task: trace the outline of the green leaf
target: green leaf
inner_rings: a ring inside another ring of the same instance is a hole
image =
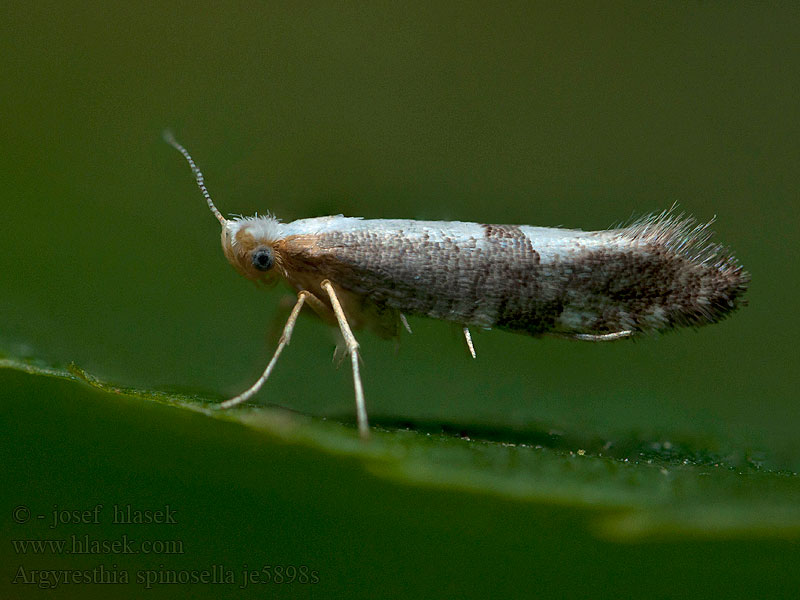
[[[772,467],[768,458],[729,448],[719,449],[710,440],[645,439],[632,435],[627,438],[609,439],[579,432],[557,432],[540,425],[527,430],[492,430],[455,424],[395,423],[389,418],[374,418],[371,439],[362,441],[352,423],[323,420],[274,407],[245,407],[225,411],[215,410],[214,401],[196,395],[121,387],[102,380],[73,364],[63,368],[9,357],[0,360],[0,367],[39,376],[86,384],[102,392],[198,413],[209,419],[237,423],[250,429],[274,443],[296,445],[319,453],[359,461],[369,472],[404,486],[423,486],[481,494],[553,506],[578,507],[592,515],[589,526],[594,535],[607,539],[632,541],[641,539],[800,538],[800,476]]]

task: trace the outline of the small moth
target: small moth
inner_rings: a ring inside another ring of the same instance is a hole
[[[471,355],[476,356],[468,327],[495,328],[537,336],[547,334],[588,341],[607,341],[653,332],[717,322],[740,306],[750,278],[727,248],[711,242],[710,225],[670,210],[638,220],[627,226],[601,231],[509,225],[328,216],[283,223],[271,215],[225,219],[214,204],[193,158],[167,131],[163,138],[184,156],[209,207],[222,226],[221,241],[225,257],[244,277],[261,283],[283,278],[298,295],[275,351],[264,372],[249,389],[217,406],[228,409],[249,399],[264,385],[290,338],[301,309],[306,303],[324,320],[339,327],[351,360],[359,433],[368,437],[368,421],[359,369],[359,345],[351,330],[366,328],[387,339],[397,336],[401,322],[408,329],[405,313],[460,323]]]

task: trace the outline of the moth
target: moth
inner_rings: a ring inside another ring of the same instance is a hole
[[[359,367],[359,345],[352,330],[369,329],[384,338],[397,337],[401,323],[408,328],[406,314],[445,320],[461,324],[469,352],[475,354],[469,327],[494,328],[535,336],[554,335],[584,341],[608,341],[685,326],[695,327],[719,321],[740,306],[751,278],[728,249],[711,241],[710,224],[668,210],[617,228],[599,231],[513,225],[330,216],[302,219],[285,224],[271,215],[226,219],[214,204],[193,158],[169,131],[163,138],[186,158],[209,208],[221,225],[221,245],[226,258],[244,277],[260,283],[283,279],[298,295],[272,358],[257,381],[244,392],[217,405],[223,410],[244,402],[256,394],[269,377],[282,351],[288,344],[301,309],[307,304],[322,319],[339,327],[351,361],[359,433],[368,438],[369,427]]]

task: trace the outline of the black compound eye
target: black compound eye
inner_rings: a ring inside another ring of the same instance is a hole
[[[252,254],[251,260],[254,267],[261,271],[267,271],[272,268],[274,261],[272,250],[269,247],[263,246],[256,249]]]

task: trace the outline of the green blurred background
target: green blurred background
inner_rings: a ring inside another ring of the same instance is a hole
[[[2,198],[0,348],[7,357],[78,366],[113,384],[223,398],[239,392],[257,378],[272,350],[285,288],[258,289],[233,272],[220,251],[217,223],[208,212],[183,159],[159,137],[168,126],[193,154],[222,213],[247,215],[268,210],[285,220],[329,214],[603,228],[674,204],[704,221],[716,216],[716,239],[730,245],[753,276],[748,307],[719,325],[640,341],[595,345],[474,331],[478,360],[469,359],[457,327],[411,318],[414,334],[394,345],[361,333],[368,411],[376,424],[487,432],[498,441],[534,430],[587,439],[689,440],[693,449],[752,459],[788,477],[800,469],[798,381],[798,280],[793,248],[798,240],[798,115],[800,11],[794,3],[605,3],[376,3],[168,2],[131,5],[34,2],[5,4],[0,31],[0,115]],[[608,541],[592,532],[583,509],[509,499],[488,487],[484,494],[384,480],[364,468],[366,461],[272,438],[231,423],[6,370],[0,376],[7,485],[3,516],[17,505],[76,508],[101,502],[177,506],[183,518],[177,528],[191,549],[176,565],[308,564],[321,573],[321,584],[240,590],[227,586],[162,586],[152,594],[222,597],[242,594],[332,597],[518,595],[702,597],[721,589],[728,597],[796,592],[799,554],[795,534],[718,540],[668,539],[628,544]],[[354,421],[350,370],[332,365],[335,336],[325,325],[305,317],[260,399],[332,421]],[[10,557],[7,564],[76,566],[71,557]],[[47,593],[73,597],[107,596],[103,586],[65,586]],[[12,598],[44,593],[31,586],[7,586],[15,573],[7,568],[0,585]],[[4,538],[42,533],[0,517]],[[140,586],[113,588],[118,597],[137,597]],[[119,567],[137,569],[146,559],[121,557]]]

